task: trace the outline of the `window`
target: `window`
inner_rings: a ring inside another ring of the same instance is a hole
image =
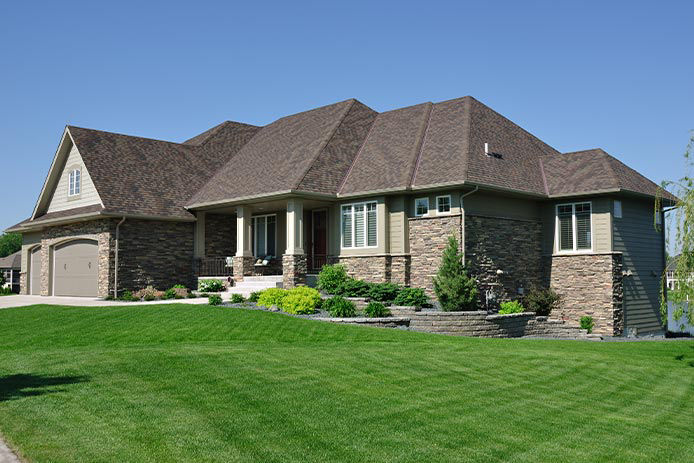
[[[445,214],[450,213],[451,209],[451,198],[450,194],[445,196],[439,196],[436,198],[437,204],[437,214]]]
[[[69,174],[69,179],[68,196],[72,196],[79,195],[81,190],[81,173],[79,169],[72,169]]]
[[[266,215],[264,216],[256,216],[252,218],[253,236],[253,245],[255,257],[276,256],[276,215]]]
[[[341,209],[341,222],[342,244],[342,248],[352,248],[375,247],[377,244],[377,223],[376,202],[366,202],[346,205],[343,205]]]
[[[425,197],[426,198],[419,198],[415,199],[415,216],[420,217],[428,214],[429,208],[429,199]]]
[[[622,218],[622,205],[621,201],[617,200],[615,200],[614,203],[614,217],[617,218]]]
[[[662,225],[662,212],[658,212],[656,215],[655,219],[656,221],[656,225]]]
[[[557,206],[557,234],[559,242],[559,252],[568,252],[586,250],[592,250],[591,203],[576,203],[574,204],[565,204]]]

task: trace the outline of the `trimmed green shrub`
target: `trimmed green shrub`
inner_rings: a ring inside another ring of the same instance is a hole
[[[593,317],[589,316],[582,316],[580,319],[580,326],[581,328],[586,330],[588,334],[592,333],[592,331],[594,327],[594,322]]]
[[[245,302],[245,298],[240,294],[232,294],[230,299],[231,303],[238,304]]]
[[[332,317],[345,318],[354,317],[356,314],[356,308],[353,302],[347,300],[340,296],[334,296],[324,301],[322,306],[325,310],[329,312]]]
[[[478,300],[478,292],[475,280],[469,276],[463,262],[463,256],[459,249],[458,241],[454,236],[450,236],[447,247],[444,250],[440,267],[436,277],[433,280],[435,292],[443,311],[468,311],[477,310]]]
[[[307,287],[297,287],[288,291],[287,295],[282,300],[280,308],[287,313],[296,314],[309,314],[314,313],[317,307],[320,306],[321,300],[320,293],[315,289]]]
[[[368,297],[371,289],[371,285],[365,281],[349,278],[343,282],[341,286],[336,290],[335,295],[339,295],[343,297]]]
[[[247,301],[257,303],[261,293],[260,291],[256,292],[251,292]]]
[[[508,301],[500,303],[500,307],[501,307],[498,313],[503,315],[508,314],[522,313],[526,311],[522,304],[518,301]]]
[[[215,294],[213,294],[208,296],[208,304],[212,306],[217,306],[222,305],[223,301],[221,295]]]
[[[384,304],[380,302],[375,302],[373,301],[368,303],[364,310],[364,314],[368,317],[373,317],[371,318],[380,317],[386,317],[390,315],[390,309],[386,308]]]
[[[187,287],[185,285],[179,284],[177,284],[173,286],[173,288],[178,289],[186,289],[187,291]]]
[[[177,295],[176,292],[174,288],[170,288],[164,292],[163,299],[172,299],[176,298]]]
[[[11,288],[9,287],[0,287],[0,295],[4,296],[13,294]]]
[[[547,288],[533,287],[524,298],[524,304],[529,310],[541,316],[548,316],[551,312],[558,304],[560,300],[560,296],[551,288]]]
[[[428,298],[423,289],[419,288],[413,288],[405,287],[407,288],[402,288],[393,302],[394,305],[399,306],[414,306],[420,308],[428,303]]]
[[[186,297],[190,299],[195,298],[199,297],[194,293],[192,292],[189,292]]]
[[[204,292],[221,292],[225,290],[224,284],[221,280],[213,279],[209,279],[205,280],[199,280],[198,285],[198,290]]]
[[[349,278],[346,273],[345,268],[341,265],[336,264],[334,265],[324,265],[321,270],[318,276],[318,288],[323,291],[329,294],[336,294],[336,292]]]
[[[123,301],[132,302],[138,300],[140,300],[135,298],[132,292],[128,290],[127,290],[123,292],[119,298],[119,300]]]
[[[373,283],[369,285],[370,289],[369,290],[368,296],[371,300],[381,302],[387,302],[389,303],[395,300],[399,293],[401,289],[401,287],[395,284],[385,282],[387,283]]]
[[[269,308],[273,306],[281,307],[283,299],[287,296],[288,291],[280,288],[270,288],[265,290],[261,291],[260,295],[256,304]]]

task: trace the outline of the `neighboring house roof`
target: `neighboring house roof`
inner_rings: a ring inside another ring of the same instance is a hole
[[[21,270],[21,251],[16,252],[8,256],[0,258],[0,269],[10,269]]]
[[[547,198],[621,191],[653,196],[657,194],[657,185],[600,149],[563,154],[470,96],[437,103],[426,103],[380,113],[353,99],[329,105],[281,118],[263,127],[226,121],[182,143],[176,143],[68,126],[66,132],[77,147],[102,202],[98,209],[61,211],[60,216],[47,214],[43,192],[33,219],[18,224],[19,228],[77,214],[128,215],[178,220],[193,220],[193,215],[186,209],[290,192],[314,193],[335,198],[389,191],[406,191],[447,186],[473,185]],[[665,192],[665,199],[676,199]],[[485,152],[485,142],[489,147],[489,156]]]

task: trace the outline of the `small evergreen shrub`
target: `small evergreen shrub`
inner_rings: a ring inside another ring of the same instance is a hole
[[[351,278],[346,279],[342,284],[335,293],[335,295],[339,295],[343,297],[368,297],[371,289],[371,285],[364,281]]]
[[[347,300],[340,296],[335,296],[328,299],[323,302],[323,309],[329,312],[332,317],[343,318],[347,318],[356,316],[356,308],[353,302]]]
[[[318,282],[317,284],[319,289],[329,294],[336,294],[336,292],[349,278],[344,267],[341,265],[336,264],[334,265],[324,265],[321,270],[318,276]]]
[[[524,298],[524,304],[529,310],[541,316],[549,316],[551,312],[558,304],[560,300],[560,296],[551,288],[547,288],[533,287]]]
[[[208,296],[208,304],[212,306],[217,306],[222,305],[223,301],[221,295],[215,294],[213,294]]]
[[[413,306],[421,308],[428,303],[428,298],[425,293],[423,289],[419,288],[411,288],[407,287],[401,289],[393,302],[394,305],[399,306]]]
[[[199,297],[194,293],[192,292],[189,292],[186,297],[190,299],[195,298]]]
[[[257,304],[268,308],[275,306],[281,308],[283,299],[285,298],[288,292],[286,290],[279,288],[270,288],[265,290],[261,291],[260,295],[258,299]]]
[[[123,301],[132,302],[138,300],[140,300],[135,298],[132,292],[128,290],[127,290],[123,292],[119,298],[119,300]]]
[[[386,317],[390,315],[390,310],[382,303],[373,301],[368,303],[364,310],[364,314],[368,317],[374,318],[379,317]]]
[[[238,304],[245,302],[245,301],[244,297],[240,294],[232,294],[231,297],[231,303]]]
[[[320,306],[321,300],[320,293],[315,289],[307,287],[297,287],[288,291],[286,296],[282,300],[280,308],[287,313],[296,314],[309,314],[314,313],[317,307]]]
[[[592,316],[582,316],[580,319],[580,326],[581,328],[586,330],[588,334],[592,333],[592,331],[594,327],[594,321]]]
[[[381,302],[387,302],[389,303],[395,300],[399,293],[401,289],[398,285],[391,283],[375,283],[370,285],[368,296],[371,300]]]
[[[199,280],[198,285],[198,290],[202,292],[221,292],[225,290],[224,284],[221,280],[213,279],[209,279],[205,280]]]
[[[260,291],[256,292],[251,292],[247,301],[257,303],[261,293]]]
[[[518,301],[508,301],[500,303],[500,307],[501,307],[498,313],[502,315],[509,314],[521,313],[526,311],[522,304]]]
[[[477,309],[478,301],[478,291],[476,285],[476,281],[468,275],[467,269],[463,263],[463,256],[459,249],[458,241],[454,236],[450,236],[447,247],[444,250],[440,267],[436,276],[433,280],[434,286],[434,290],[443,311],[471,311]]]

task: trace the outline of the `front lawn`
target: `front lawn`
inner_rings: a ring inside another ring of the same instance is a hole
[[[691,461],[694,450],[694,342],[595,343],[591,342],[472,339],[324,323],[260,311],[174,304],[170,305],[82,308],[42,306],[0,310],[0,434],[29,461],[74,462],[114,461],[259,462],[393,461],[404,462],[465,461],[547,461],[584,462]]]

